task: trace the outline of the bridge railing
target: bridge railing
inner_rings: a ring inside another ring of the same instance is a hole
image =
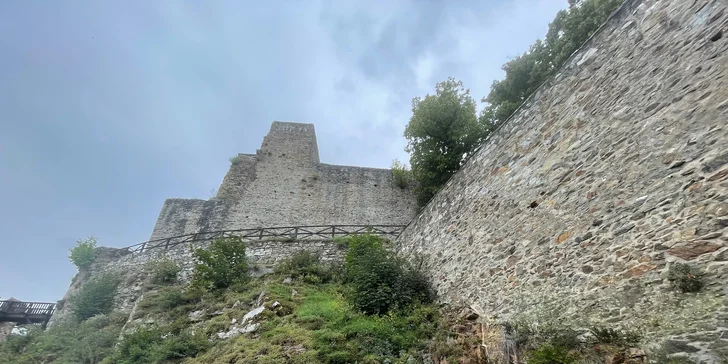
[[[341,237],[349,235],[367,233],[395,238],[403,231],[406,225],[312,225],[308,226],[301,226],[257,228],[226,230],[193,233],[148,241],[123,248],[132,253],[139,253],[154,249],[168,249],[183,244],[232,237],[238,237],[246,241],[285,240],[295,241],[304,240],[332,240],[337,237]]]
[[[0,300],[0,313],[7,314],[16,314],[39,315],[52,315],[55,309],[56,303],[25,302],[17,301]]]

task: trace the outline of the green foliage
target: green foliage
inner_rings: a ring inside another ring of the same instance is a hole
[[[503,65],[502,70],[506,72],[506,76],[503,80],[493,81],[489,95],[481,100],[487,104],[480,116],[481,123],[486,126],[486,133],[502,123],[543,83],[557,72],[564,63],[606,20],[611,13],[621,4],[623,0],[582,0],[578,5],[572,6],[567,10],[561,10],[550,24],[545,39],[536,41],[528,51]]]
[[[412,267],[404,260],[397,257],[386,249],[383,244],[385,240],[378,236],[366,234],[349,238],[349,250],[346,257],[345,268],[345,275],[346,283],[351,287],[350,298],[355,306],[367,314],[383,314],[394,308],[405,307],[417,303],[427,303],[432,300],[433,294],[429,282],[422,273]]]
[[[293,278],[300,279],[308,283],[325,283],[330,281],[333,275],[331,267],[323,264],[320,260],[319,256],[305,250],[302,250],[294,254],[276,267],[276,273],[289,276]]]
[[[636,346],[641,340],[641,335],[634,331],[623,331],[612,328],[602,327],[595,327],[589,330],[598,344],[608,344],[623,347]]]
[[[174,284],[177,280],[177,274],[181,271],[181,267],[176,263],[172,261],[165,257],[163,260],[157,261],[150,263],[150,279],[152,283],[157,284]]]
[[[315,173],[312,173],[312,177],[311,177],[314,181],[319,179],[319,174],[317,172],[313,172]]]
[[[544,344],[529,354],[528,359],[528,364],[569,364],[578,362],[579,357],[578,353],[571,352],[568,348],[561,346],[557,346],[550,344]]]
[[[412,116],[403,134],[408,141],[407,150],[410,154],[410,160],[413,176],[416,182],[415,193],[421,206],[427,203],[430,199],[460,167],[468,155],[473,151],[484,135],[484,130],[476,115],[476,102],[470,95],[469,90],[465,89],[462,82],[451,78],[436,85],[436,93],[432,95],[428,94],[424,98],[416,97],[412,100]]]
[[[206,338],[200,334],[193,334],[185,331],[179,332],[170,332],[169,330],[152,326],[154,327],[141,327],[132,332],[125,335],[116,352],[104,361],[106,363],[133,364],[131,363],[160,363],[170,360],[195,357],[199,353],[207,349],[210,345]]]
[[[79,291],[69,297],[69,302],[72,311],[77,319],[82,321],[99,314],[106,314],[110,313],[114,305],[114,299],[119,282],[116,276],[110,273],[105,273],[84,284]]]
[[[408,168],[406,164],[401,163],[400,161],[395,159],[392,163],[391,167],[394,180],[396,186],[402,189],[406,188],[410,185],[412,177],[411,172]]]
[[[113,314],[109,316],[103,315],[97,316],[80,323],[72,320],[60,321],[44,331],[37,327],[30,327],[25,335],[12,335],[4,342],[0,344],[0,362],[23,364],[47,363],[51,362],[64,363],[96,364],[113,351],[113,347],[125,320],[125,316]]]
[[[86,239],[78,240],[76,246],[70,249],[69,260],[80,270],[88,269],[91,265],[95,259],[96,239],[93,237],[89,237]]]
[[[193,286],[208,290],[226,288],[236,283],[244,283],[249,280],[248,269],[248,265],[245,254],[245,245],[241,239],[236,237],[224,238],[215,240],[208,249],[198,249],[194,251],[193,255],[199,262],[195,267],[192,279]]]
[[[696,269],[687,264],[681,263],[675,263],[669,269],[667,278],[673,288],[674,289],[684,293],[699,292],[704,285],[703,278],[702,280],[703,274]]]
[[[243,161],[242,157],[240,155],[236,155],[234,156],[229,158],[230,163],[233,165],[238,165],[242,163]]]

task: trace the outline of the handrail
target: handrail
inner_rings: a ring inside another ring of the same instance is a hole
[[[139,253],[154,249],[168,249],[181,244],[231,237],[238,237],[249,241],[280,240],[332,240],[338,236],[366,233],[388,236],[395,238],[403,231],[405,225],[304,225],[302,226],[292,226],[225,230],[198,232],[151,240],[122,248],[131,253]]]
[[[27,302],[7,300],[0,300],[0,313],[9,314],[17,314],[19,313],[31,315],[52,315],[55,310],[56,303]]]

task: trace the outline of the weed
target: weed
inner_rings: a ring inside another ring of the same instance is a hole
[[[229,158],[230,163],[235,166],[241,164],[243,161],[242,157],[240,155],[236,155],[234,156]]]
[[[396,186],[403,189],[407,188],[410,184],[412,179],[411,172],[406,165],[402,163],[395,159],[392,163],[391,168],[394,180]]]
[[[151,282],[155,284],[172,284],[176,282],[177,278],[177,274],[181,271],[181,267],[176,263],[172,261],[165,257],[163,260],[158,261],[149,263],[150,274],[151,272],[150,278]]]
[[[299,279],[312,284],[325,283],[331,280],[332,276],[331,270],[321,262],[320,257],[306,250],[302,250],[294,254],[276,267],[276,273],[289,276]]]
[[[674,289],[684,293],[697,292],[701,290],[704,285],[702,278],[703,274],[696,269],[687,264],[681,263],[676,263],[669,268],[667,278],[673,288]]]

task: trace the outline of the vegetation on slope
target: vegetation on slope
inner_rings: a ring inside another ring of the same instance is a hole
[[[208,250],[195,252],[200,259],[189,285],[176,280],[180,268],[170,261],[160,261],[147,269],[146,288],[133,316],[103,309],[83,310],[84,314],[74,315],[44,331],[32,328],[27,335],[14,335],[0,346],[0,362],[17,363],[359,363],[405,362],[410,358],[418,363],[438,329],[438,311],[431,303],[433,296],[425,278],[408,264],[385,249],[387,242],[379,237],[365,235],[344,239],[349,250],[343,267],[326,264],[310,253],[301,252],[279,266],[274,274],[252,279],[247,274],[247,264],[239,260],[245,245],[237,239],[219,239]],[[104,296],[115,291],[116,281],[106,275],[85,285],[79,294],[85,297]],[[204,260],[209,256],[215,256],[214,260]]]

